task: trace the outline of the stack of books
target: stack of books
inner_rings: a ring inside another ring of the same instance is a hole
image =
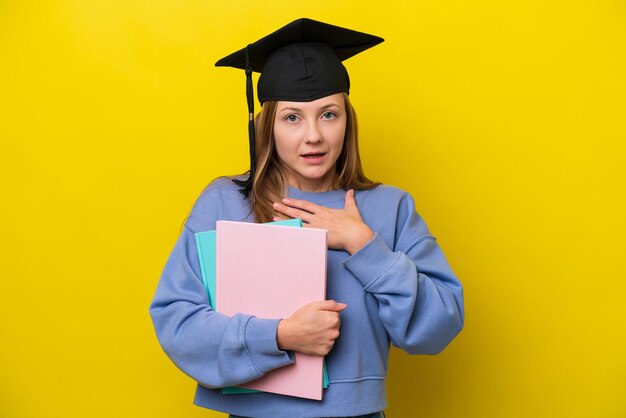
[[[302,227],[301,219],[292,219],[284,221],[262,224],[226,221],[217,221],[216,230],[196,233],[196,239],[203,283],[208,293],[211,306],[218,312],[231,316],[240,313],[271,319],[287,318],[300,308],[308,303],[325,299],[326,285],[326,230]],[[329,384],[323,357],[308,355],[296,352],[293,364],[273,370],[259,378],[236,387],[222,388],[224,394],[248,393],[260,391],[312,399],[321,400],[324,388]]]

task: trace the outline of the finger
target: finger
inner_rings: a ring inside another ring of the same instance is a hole
[[[318,301],[312,302],[307,305],[306,306],[315,310],[336,310],[338,305],[344,305],[348,306],[346,304],[340,303],[333,300],[320,300],[322,301]]]
[[[321,310],[323,310],[335,312],[340,312],[344,310],[347,306],[347,304],[334,301],[335,300],[324,300],[326,301],[321,301],[317,303],[317,307]]]
[[[290,198],[283,198],[282,203],[288,206],[304,210],[310,213],[315,214],[319,209],[321,207],[309,201]]]
[[[351,189],[346,192],[345,197],[345,203],[344,208],[347,209],[352,207],[356,207],[356,202],[354,196],[354,189]]]
[[[282,221],[291,219],[291,218],[284,216],[274,216],[273,219],[274,222]]]
[[[306,211],[290,207],[281,203],[275,202],[273,205],[274,210],[275,210],[281,214],[287,215],[288,217],[295,218],[299,218],[304,221],[309,222],[312,214]]]

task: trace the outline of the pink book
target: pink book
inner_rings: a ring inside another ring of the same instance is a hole
[[[327,253],[326,230],[228,221],[218,221],[216,229],[216,289],[217,311],[231,316],[237,313],[245,313],[261,318],[276,319],[289,317],[298,309],[308,303],[325,299],[326,281],[326,257]],[[273,370],[260,378],[237,386],[268,392],[318,400],[322,400],[323,368],[323,357],[295,353],[295,364]]]

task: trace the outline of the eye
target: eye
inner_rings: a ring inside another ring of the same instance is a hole
[[[336,115],[334,112],[327,111],[329,112],[325,112],[322,116],[323,119],[332,119],[337,116]]]
[[[294,114],[290,114],[285,117],[284,116],[284,120],[291,122],[296,122],[298,120],[298,116]]]

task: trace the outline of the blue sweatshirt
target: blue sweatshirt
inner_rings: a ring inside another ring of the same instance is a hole
[[[462,286],[448,264],[435,238],[415,210],[414,201],[408,193],[394,187],[384,185],[355,193],[357,206],[364,221],[376,234],[360,251],[352,255],[341,250],[328,250],[327,283],[327,298],[349,305],[341,314],[340,335],[326,359],[329,383],[321,401],[264,393],[225,395],[218,388],[253,380],[276,368],[291,364],[291,356],[277,347],[276,334],[279,319],[258,318],[242,314],[229,317],[212,310],[202,281],[194,233],[215,229],[217,220],[254,221],[248,201],[239,193],[236,185],[229,178],[219,178],[212,182],[198,198],[162,273],[150,310],[158,339],[165,352],[180,369],[198,382],[194,404],[211,409],[254,418],[334,417],[359,415],[384,410],[387,404],[385,386],[390,343],[412,354],[437,354],[462,330],[464,318]],[[289,196],[332,208],[344,208],[345,190],[313,193],[289,187]]]

